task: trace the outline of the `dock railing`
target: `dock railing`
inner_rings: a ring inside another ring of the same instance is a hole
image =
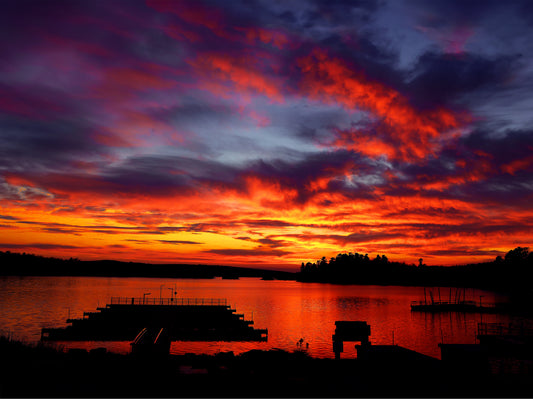
[[[418,300],[420,301],[411,301],[411,306],[450,306],[448,305],[457,306],[468,306],[473,307],[475,306],[480,307],[475,301],[461,301],[457,302],[445,301],[422,301]],[[494,305],[486,304],[488,305],[483,305],[482,307],[494,307]]]
[[[165,305],[188,306],[227,306],[227,299],[215,298],[149,298],[145,297],[141,298],[129,297],[111,297],[110,305]]]

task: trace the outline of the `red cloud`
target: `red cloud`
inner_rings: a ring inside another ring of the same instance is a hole
[[[503,165],[502,164],[501,170],[509,174],[513,175],[517,172],[521,170],[528,170],[533,164],[533,156],[531,156],[526,158],[513,161],[507,164]]]
[[[475,32],[471,27],[465,26],[457,26],[445,31],[440,31],[432,27],[416,26],[417,29],[425,34],[440,45],[445,53],[459,55],[464,53],[464,48],[467,42]]]
[[[245,28],[235,28],[236,30],[244,33],[247,40],[250,44],[254,44],[258,40],[266,44],[271,44],[280,49],[284,48],[289,42],[288,36],[281,32],[273,30],[261,28],[253,27],[249,27]]]
[[[45,99],[39,98],[32,95],[21,92],[16,92],[12,90],[7,90],[0,87],[0,112],[3,112],[37,120],[46,120],[56,116],[66,111],[65,107],[56,102],[52,102]]]
[[[204,6],[199,2],[172,0],[147,0],[147,5],[160,12],[165,13],[171,13],[176,15],[183,21],[192,25],[198,25],[206,27],[219,36],[226,38],[227,34],[224,28],[224,24],[222,14],[217,10],[212,7],[208,8]]]
[[[97,44],[72,39],[67,37],[63,37],[47,33],[44,38],[47,44],[52,48],[71,49],[81,54],[87,54],[105,57],[109,57],[113,55],[110,50]],[[67,68],[70,66],[57,63],[56,68]]]
[[[169,25],[162,29],[170,36],[180,41],[184,38],[190,41],[196,42],[202,39],[202,33],[196,28],[200,27],[209,29],[215,35],[228,40],[252,45],[259,41],[265,44],[269,44],[280,49],[284,48],[289,42],[288,36],[279,31],[265,28],[255,27],[238,27],[226,22],[225,18],[222,12],[212,7],[206,7],[199,2],[183,1],[155,0],[148,0],[147,5],[160,12],[174,14],[189,27],[173,24]]]
[[[154,74],[132,69],[124,68],[109,69],[106,75],[107,79],[118,85],[138,90],[153,89],[166,89],[172,87],[177,83],[173,81],[164,79]]]
[[[227,80],[232,81],[237,90],[246,94],[251,90],[263,94],[274,101],[280,102],[284,102],[282,94],[278,86],[258,68],[254,68],[254,64],[247,59],[233,57],[217,54],[210,54],[208,55],[200,56],[196,61],[191,63],[196,68],[204,73],[206,79],[213,79],[213,73],[216,79]],[[206,85],[202,85],[218,94],[220,89],[214,82],[208,81]]]
[[[197,42],[201,40],[201,36],[197,33],[191,30],[185,28],[177,24],[168,25],[163,28],[164,32],[169,36],[179,41],[185,39],[191,42]]]
[[[349,110],[362,110],[370,112],[379,122],[376,128],[365,132],[354,130],[341,133],[339,139],[331,144],[337,147],[347,147],[356,149],[370,156],[376,156],[379,148],[392,158],[407,161],[411,161],[423,158],[430,154],[434,154],[439,139],[446,132],[461,127],[463,121],[451,111],[443,109],[422,112],[413,108],[402,94],[380,83],[367,79],[364,74],[355,70],[342,60],[330,57],[324,51],[315,50],[312,54],[299,60],[298,65],[303,73],[302,86],[304,93],[323,101],[340,103]]]

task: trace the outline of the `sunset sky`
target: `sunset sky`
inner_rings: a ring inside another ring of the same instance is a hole
[[[531,246],[533,236],[533,1],[369,1],[275,1],[271,0],[177,1],[155,0],[67,1],[3,0],[0,21],[0,250],[49,256],[136,261],[217,264],[299,269],[300,263],[347,252],[386,254],[390,260],[449,265],[490,260],[518,246]]]

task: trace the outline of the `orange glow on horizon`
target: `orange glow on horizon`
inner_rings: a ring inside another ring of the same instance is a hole
[[[218,191],[216,196],[191,198],[189,202],[182,202],[188,198],[174,199],[128,198],[120,208],[104,208],[105,197],[95,202],[85,202],[80,208],[59,207],[55,200],[48,200],[49,208],[45,206],[23,209],[13,204],[9,206],[3,205],[2,214],[9,215],[0,225],[2,240],[0,249],[63,257],[78,257],[82,259],[110,259],[164,263],[193,263],[222,264],[261,267],[274,267],[297,270],[301,262],[314,261],[325,255],[327,259],[341,252],[368,253],[372,256],[385,253],[392,260],[416,263],[422,252],[436,254],[423,257],[426,264],[459,264],[469,262],[492,260],[498,254],[503,254],[520,242],[521,232],[503,234],[497,231],[477,232],[475,226],[478,216],[471,218],[472,234],[454,233],[444,210],[476,215],[481,211],[473,205],[454,200],[439,200],[386,197],[380,201],[353,201],[336,197],[336,208],[323,207],[317,204],[299,208],[288,206],[294,198],[295,192],[285,192],[275,185],[265,185],[256,178],[248,178],[248,189],[254,196],[242,196],[233,191]],[[494,252],[494,257],[469,254],[468,247],[485,247],[487,240],[499,243],[496,247],[486,249]],[[464,254],[456,252],[447,255],[442,249],[454,244],[463,248]],[[430,234],[423,226],[429,223],[443,228]],[[385,214],[399,212],[404,215],[390,220]],[[230,207],[221,207],[226,193]],[[496,214],[488,207],[485,211],[487,216]],[[80,198],[90,199],[83,193]],[[507,213],[506,218],[514,217]]]

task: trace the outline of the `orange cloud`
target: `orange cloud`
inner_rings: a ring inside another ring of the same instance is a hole
[[[365,200],[355,200],[325,192],[305,208],[294,207],[297,190],[283,188],[279,184],[249,176],[245,179],[248,192],[242,193],[224,187],[179,196],[179,192],[160,196],[138,192],[121,195],[117,192],[111,197],[105,191],[99,196],[93,186],[84,181],[78,183],[79,188],[87,187],[87,192],[72,192],[67,199],[60,193],[39,208],[5,207],[3,211],[5,227],[0,226],[0,233],[11,238],[5,243],[27,247],[29,251],[58,256],[78,256],[86,259],[113,257],[119,259],[169,262],[173,260],[225,264],[292,264],[295,270],[301,261],[314,260],[322,256],[331,257],[342,251],[366,253],[386,253],[390,259],[416,262],[422,253],[426,264],[453,264],[459,261],[459,248],[490,248],[487,242],[497,240],[505,250],[513,246],[517,239],[527,236],[527,214],[520,212],[512,213],[459,201],[406,196],[382,197]],[[312,182],[310,189],[320,190],[327,186],[327,177]],[[480,221],[490,217],[499,220],[494,227]],[[507,231],[497,224],[505,219],[512,228]],[[69,248],[62,248],[66,234],[70,235]],[[12,183],[30,183],[22,180],[11,179]],[[332,206],[320,204],[328,199]],[[487,260],[481,255],[474,259]],[[448,256],[443,249],[451,252]]]
[[[378,137],[373,137],[368,132],[360,131],[355,129],[353,130],[343,131],[339,129],[335,129],[338,137],[330,144],[336,147],[360,152],[370,157],[376,158],[385,154],[390,160],[396,157],[398,149],[392,145],[385,142]]]
[[[33,182],[31,180],[24,177],[13,174],[7,173],[6,172],[3,176],[6,182],[12,185],[22,185],[33,186]]]

